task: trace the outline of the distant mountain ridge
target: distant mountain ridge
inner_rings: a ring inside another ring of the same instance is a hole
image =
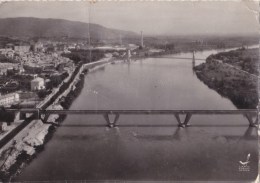
[[[61,19],[47,19],[28,17],[20,17],[16,18],[4,18],[0,19],[0,35],[3,36],[31,37],[61,37],[68,36],[66,37],[84,38],[88,38],[88,23],[86,23]],[[120,34],[122,38],[133,37],[139,36],[135,33],[130,31],[126,31],[108,28],[102,26],[97,24],[90,23],[90,34],[92,38],[99,39],[120,39]]]

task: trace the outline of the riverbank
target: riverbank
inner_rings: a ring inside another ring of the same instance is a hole
[[[194,67],[194,70],[198,78],[203,82],[210,88],[218,92],[222,96],[230,99],[237,108],[242,109],[255,109],[258,104],[258,94],[257,87],[258,77],[256,71],[250,68],[258,67],[255,65],[250,65],[250,63],[253,64],[252,60],[256,60],[253,55],[257,55],[257,49],[255,49],[256,54],[247,54],[252,53],[252,49],[247,50],[243,49],[239,49],[237,50],[228,52],[224,52],[209,56],[206,60],[206,62]],[[248,55],[244,60],[243,55]],[[253,72],[247,72],[252,71]]]
[[[58,125],[64,120],[66,116],[62,115],[50,115],[46,124],[39,120],[32,120],[20,133],[15,136],[13,140],[6,144],[0,151],[0,181],[10,181],[19,174],[24,167],[38,155],[36,154],[44,149],[44,145],[50,140]],[[72,77],[70,82],[66,83],[68,89],[62,88],[64,89],[59,88],[59,90],[56,94],[49,98],[49,100],[42,106],[48,109],[54,109],[58,110],[63,109],[68,109],[74,100],[80,93],[84,85],[84,74],[104,66],[112,61],[112,58],[105,58],[98,61],[91,63],[86,64],[82,64],[79,68],[74,71],[75,75]]]

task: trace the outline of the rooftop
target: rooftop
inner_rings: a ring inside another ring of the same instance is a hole
[[[32,80],[33,81],[44,81],[44,79],[40,77],[38,77]]]

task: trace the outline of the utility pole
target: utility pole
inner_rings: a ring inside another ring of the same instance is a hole
[[[144,46],[143,39],[143,31],[141,31],[141,48],[145,47]]]

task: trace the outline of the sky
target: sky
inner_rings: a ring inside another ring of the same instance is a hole
[[[133,31],[137,33],[142,31],[147,35],[176,35],[199,34],[242,34],[257,33],[259,29],[258,19],[256,14],[258,6],[257,2],[233,1],[214,1],[208,2],[204,1],[176,2],[121,2],[99,2],[92,4],[88,2],[23,2],[7,2],[0,5],[0,18],[15,17],[27,17],[50,18],[56,18],[77,21],[95,23],[110,28]]]

